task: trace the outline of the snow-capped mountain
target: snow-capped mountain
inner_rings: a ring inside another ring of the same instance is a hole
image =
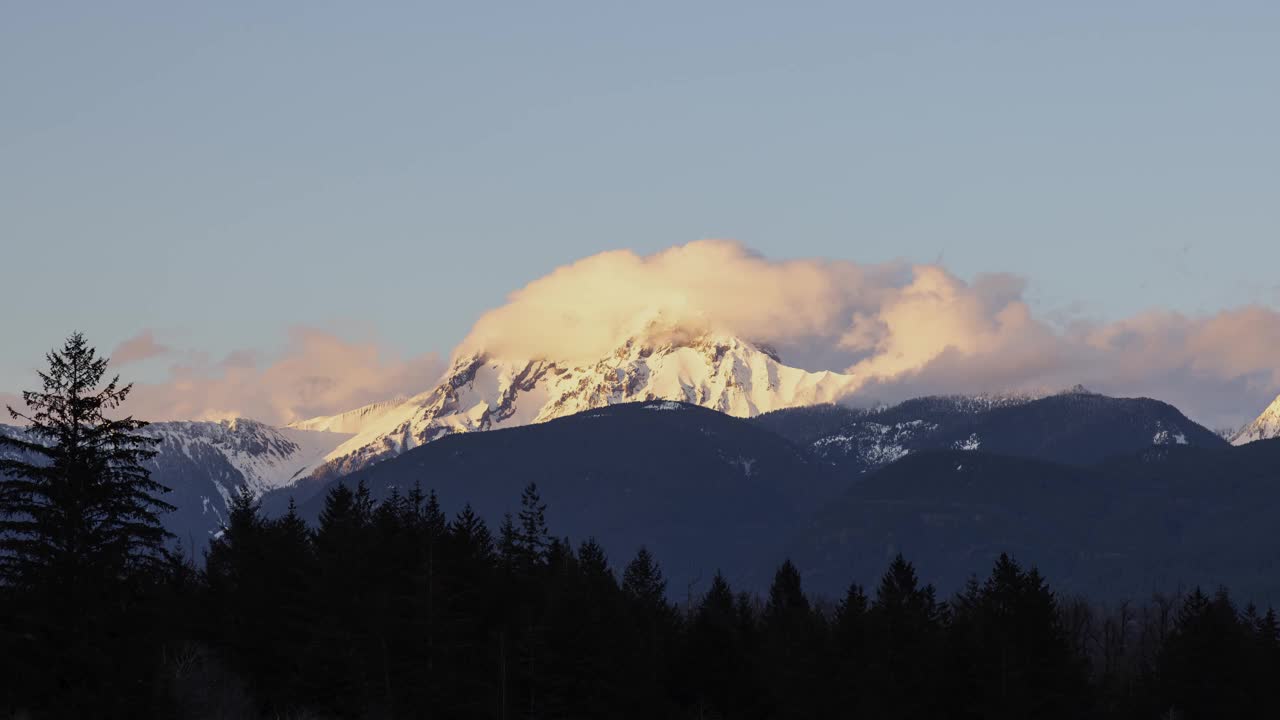
[[[1280,396],[1278,396],[1256,419],[1242,428],[1231,440],[1233,445],[1241,445],[1258,440],[1275,438],[1280,437]]]
[[[146,463],[153,479],[171,490],[161,498],[177,509],[161,517],[164,525],[190,547],[196,548],[222,527],[231,497],[245,488],[257,498],[273,490],[291,486],[311,473],[335,447],[351,436],[344,433],[273,427],[253,420],[238,419],[219,422],[161,422],[148,425],[142,433],[158,438],[157,455]],[[18,437],[26,432],[24,428],[0,425],[0,433]]]
[[[410,398],[398,398],[277,428],[249,419],[214,422],[188,421],[152,423],[144,432],[159,438],[158,455],[149,462],[153,478],[171,489],[164,499],[179,509],[165,517],[166,527],[195,547],[220,529],[232,497],[243,489],[276,505],[293,495],[300,503],[324,486],[321,480],[353,471],[446,435],[539,423],[587,410],[632,401],[671,400],[691,403],[745,418],[779,408],[831,402],[852,386],[853,377],[829,372],[812,373],[783,365],[770,349],[732,337],[705,335],[676,342],[627,341],[606,357],[590,363],[500,359],[482,352],[458,358],[436,387]],[[0,426],[0,432],[21,433],[21,428]]]
[[[161,440],[156,448],[160,454],[152,463],[157,471],[162,460],[180,456],[204,465],[215,457],[235,472],[230,475],[210,473],[210,478],[224,502],[229,502],[232,493],[244,488],[257,498],[270,491],[286,487],[307,476],[324,461],[326,455],[350,436],[344,433],[292,428],[277,428],[250,419],[237,419],[220,422],[164,422],[151,424],[143,432]]]
[[[340,430],[354,435],[330,452],[323,476],[341,475],[449,434],[511,427],[542,422],[595,408],[633,401],[670,400],[698,405],[743,418],[781,408],[830,402],[854,388],[855,377],[831,372],[811,372],[784,365],[770,348],[729,336],[707,334],[685,340],[653,342],[632,337],[608,355],[592,363],[571,363],[542,359],[505,359],[482,352],[458,357],[437,387],[398,403],[382,403],[335,416],[315,418],[289,426],[299,430]]]

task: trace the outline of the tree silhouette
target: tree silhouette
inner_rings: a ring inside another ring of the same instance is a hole
[[[951,634],[956,655],[965,659],[965,668],[948,668],[951,676],[963,674],[968,678],[965,705],[977,716],[992,718],[1028,718],[1074,717],[1081,711],[1073,701],[1084,679],[1081,666],[1075,660],[1060,623],[1056,599],[1036,570],[1025,571],[1007,555],[1002,554],[995,563],[990,577],[980,587],[974,581],[952,607]]]
[[[936,601],[933,586],[920,585],[913,566],[898,554],[882,578],[871,609],[870,660],[868,667],[868,687],[875,691],[867,695],[867,706],[872,715],[908,718],[936,717],[938,711],[939,654],[941,647],[941,610]]]
[[[145,464],[154,454],[155,439],[140,432],[147,424],[129,417],[117,419],[108,416],[124,402],[133,386],[121,384],[117,376],[103,382],[109,360],[98,356],[81,333],[73,333],[60,348],[46,354],[47,369],[38,373],[43,389],[23,392],[25,412],[8,407],[11,417],[27,425],[24,435],[0,435],[0,488],[0,585],[11,599],[10,617],[27,627],[16,647],[4,648],[23,657],[21,692],[48,706],[50,714],[118,712],[136,702],[146,686],[133,680],[112,690],[113,680],[139,670],[133,663],[149,633],[134,628],[142,618],[146,587],[164,575],[168,565],[164,544],[169,535],[160,524],[157,514],[174,509],[159,498],[168,489],[151,480]]]

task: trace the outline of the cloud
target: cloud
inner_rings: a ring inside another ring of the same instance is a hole
[[[428,389],[438,380],[443,364],[434,352],[404,359],[370,342],[349,342],[333,334],[305,327],[291,328],[286,349],[280,356],[267,358],[251,351],[235,351],[216,363],[200,358],[173,366],[165,382],[136,385],[124,409],[136,417],[149,420],[199,419],[213,420],[246,417],[277,424],[353,409],[370,403]]]
[[[111,353],[110,360],[113,366],[118,367],[163,355],[169,352],[170,348],[155,341],[153,331],[148,329],[120,343]]]
[[[825,260],[770,261],[733,242],[711,240],[675,247],[645,257],[629,251],[605,252],[567,265],[509,295],[507,304],[482,316],[456,354],[485,350],[499,356],[552,358],[567,361],[590,361],[603,357],[631,336],[646,333],[656,339],[673,332],[723,332],[774,345],[790,365],[852,373],[861,379],[849,402],[891,401],[923,393],[1032,392],[1054,391],[1080,383],[1098,391],[1119,395],[1147,395],[1170,401],[1206,425],[1239,425],[1265,406],[1280,388],[1280,313],[1257,305],[1194,318],[1160,310],[1113,322],[1037,317],[1024,298],[1026,281],[1008,274],[983,274],[967,283],[939,265],[895,263],[871,265]]]
[[[730,241],[700,241],[644,257],[626,250],[602,253],[565,266],[511,294],[506,305],[482,315],[457,353],[483,349],[498,355],[590,361],[602,357],[630,337],[645,333],[656,335],[678,331],[719,331],[772,342],[838,337],[855,311],[874,309],[910,268],[901,265],[863,266],[847,262],[817,261],[769,261]]]
[[[505,304],[481,316],[454,355],[483,351],[512,359],[548,358],[568,362],[595,362],[637,334],[658,341],[689,333],[722,332],[773,345],[786,363],[807,369],[849,372],[859,379],[846,401],[855,404],[890,402],[929,393],[1051,392],[1079,384],[1111,395],[1155,397],[1172,403],[1210,427],[1240,426],[1267,405],[1280,389],[1280,313],[1265,306],[1249,306],[1196,317],[1160,310],[1111,321],[1056,314],[1038,316],[1025,299],[1026,281],[1008,274],[983,274],[966,281],[937,264],[890,263],[875,265],[816,259],[771,261],[734,242],[710,240],[674,247],[648,256],[626,251],[604,252],[565,266],[511,293]],[[243,349],[215,361],[195,354],[172,366],[165,382],[137,385],[126,409],[144,419],[218,419],[241,416],[279,423],[340,412],[373,402],[429,390],[439,378],[442,362],[433,354],[403,359],[371,342],[350,342],[327,332],[302,327],[291,330],[285,352],[271,358]],[[113,363],[135,362],[167,351],[148,330],[118,346]]]
[[[1214,428],[1234,428],[1253,418],[1280,390],[1280,362],[1261,352],[1260,345],[1280,333],[1280,313],[1261,307],[1246,307],[1203,317],[1158,312],[1110,323],[1080,323],[1059,331],[1032,319],[1020,329],[1007,327],[988,345],[965,350],[951,346],[914,371],[875,377],[859,387],[854,399],[866,402],[891,402],[922,394],[970,392],[1052,391],[1078,384],[1109,395],[1153,397],[1174,404],[1196,420]]]

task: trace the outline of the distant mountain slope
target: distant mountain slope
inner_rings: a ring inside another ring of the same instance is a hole
[[[1280,513],[1280,439],[1237,448],[1176,445],[1154,447],[1089,468],[1030,459],[951,450],[916,453],[867,476],[817,513],[789,550],[815,588],[835,593],[852,578],[870,583],[889,556],[900,551],[917,563],[923,577],[943,588],[956,589],[972,574],[982,574],[1000,552],[1009,552],[1039,566],[1063,591],[1084,592],[1098,598],[1140,597],[1154,590],[1170,591],[1195,583],[1211,587],[1221,582],[1261,603],[1280,602],[1280,538],[1274,534],[1274,520]]]
[[[913,453],[867,476],[814,515],[791,550],[811,586],[833,594],[854,579],[869,585],[898,552],[915,562],[923,578],[948,591],[959,589],[972,573],[982,574],[1002,551],[1057,570],[1051,576],[1059,584],[1073,579],[1063,573],[1078,554],[1090,552],[1090,538],[1107,498],[1101,476],[1092,471],[1032,459],[997,456],[978,451],[943,450]]]
[[[986,414],[972,429],[989,452],[1037,458],[1078,465],[1093,464],[1115,455],[1129,454],[1144,446],[1183,445],[1210,448],[1225,448],[1228,444],[1217,434],[1190,420],[1172,405],[1148,398],[1114,398],[1090,393],[1072,392],[1047,397],[1021,405],[997,408]]]
[[[543,422],[480,433],[455,433],[360,469],[344,482],[366,481],[380,497],[418,482],[437,490],[450,512],[471,501],[495,530],[503,512],[516,511],[522,488],[531,480],[541,485],[554,532],[579,540],[596,535],[619,564],[645,543],[660,556],[672,579],[672,592],[723,568],[743,587],[762,590],[783,554],[794,553],[813,589],[836,594],[852,578],[872,583],[889,555],[900,550],[917,560],[925,578],[951,589],[971,572],[984,572],[994,553],[1012,551],[1052,572],[1063,587],[1115,594],[1193,582],[1229,581],[1246,591],[1271,592],[1280,547],[1270,528],[1280,508],[1280,441],[1262,441],[1235,448],[1164,403],[1074,392],[1042,398],[921,398],[869,412],[828,405],[736,418],[701,406],[664,400],[605,405]],[[280,512],[291,495],[315,519],[330,477],[313,472],[360,431],[394,416],[404,404],[391,402],[309,424],[280,429],[245,420],[219,423],[157,423],[148,429],[162,440],[152,472],[173,491],[166,499],[179,508],[163,520],[186,544],[199,548],[221,526],[231,494],[243,488],[260,495],[268,512]],[[455,390],[454,401],[476,391],[463,383]]]
[[[662,561],[676,594],[700,577],[702,590],[718,566],[742,582],[765,582],[760,559],[777,560],[785,537],[814,507],[837,491],[826,469],[784,439],[749,422],[697,406],[664,400],[596,409],[541,424],[497,431],[449,436],[367,468],[340,480],[349,484],[365,481],[377,497],[386,497],[393,486],[405,491],[416,482],[437,491],[445,508],[454,513],[469,501],[496,532],[503,512],[518,512],[521,491],[527,483],[536,482],[548,507],[551,530],[579,541],[595,535],[617,564],[625,563],[641,545],[647,545]],[[317,496],[302,507],[306,517],[317,518],[324,498]]]
[[[808,447],[816,440],[834,434],[842,428],[864,419],[875,411],[866,409],[856,408],[834,403],[777,409],[757,416],[753,419],[757,425],[780,435],[795,444]]]
[[[804,442],[814,453],[852,474],[866,473],[916,451],[952,449],[974,450],[1088,466],[1113,455],[1135,452],[1152,445],[1189,444],[1206,447],[1222,447],[1227,444],[1221,437],[1185,417],[1172,405],[1146,398],[1114,398],[1077,390],[1044,397],[928,397],[915,399],[887,408],[848,414],[848,422]],[[815,425],[802,411],[784,411],[768,419],[781,433],[804,436],[784,426]],[[826,415],[841,418],[837,411]]]
[[[542,488],[553,530],[579,540],[594,534],[620,562],[645,543],[671,566],[674,588],[722,568],[756,590],[764,589],[773,565],[787,552],[794,554],[812,588],[835,595],[853,578],[870,584],[896,551],[917,560],[923,576],[948,590],[958,588],[971,573],[983,573],[1000,552],[1013,552],[1051,572],[1063,588],[1111,595],[1231,578],[1243,589],[1266,591],[1272,584],[1249,566],[1280,545],[1258,533],[1270,526],[1258,508],[1280,513],[1280,455],[1252,445],[1235,449],[1163,403],[1072,393],[1034,400],[919,399],[866,416],[833,408],[781,413],[756,421],[733,418],[704,408],[666,401],[609,406],[537,425],[450,436],[364,469],[341,481],[367,483],[378,498],[418,482],[435,489],[452,512],[469,500],[495,527],[504,512],[516,512],[521,488],[532,480]],[[819,456],[823,444],[801,447],[764,428],[781,417],[801,418],[811,431],[834,418],[922,431],[920,445],[876,470],[856,474]],[[318,494],[303,507],[306,516],[316,518],[323,500]],[[952,444],[980,433],[982,448]],[[1042,454],[1049,459],[988,452],[988,446],[1012,453]],[[1242,562],[1230,560],[1228,544],[1251,542],[1234,550]]]
[[[158,455],[147,463],[154,479],[171,490],[162,498],[177,509],[161,517],[162,523],[188,547],[197,551],[222,525],[230,498],[243,488],[258,496],[287,486],[299,490],[296,485],[322,463],[325,456],[349,436],[345,434],[273,427],[251,420],[240,419],[220,422],[163,422],[150,424],[143,432],[161,440],[156,447]],[[25,432],[22,428],[0,424],[0,433],[19,435]]]

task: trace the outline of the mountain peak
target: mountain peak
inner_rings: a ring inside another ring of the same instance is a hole
[[[1268,439],[1280,437],[1280,395],[1254,420],[1239,430],[1231,440],[1233,445],[1242,445],[1257,440]]]
[[[855,377],[831,372],[814,373],[783,365],[775,349],[728,334],[673,327],[654,322],[619,343],[610,353],[587,362],[548,358],[510,358],[476,348],[457,357],[436,387],[393,406],[363,409],[332,418],[314,418],[295,426],[351,432],[355,435],[331,454],[333,472],[346,472],[450,434],[538,423],[588,410],[626,402],[674,401],[697,405],[740,417],[749,417],[780,408],[834,401],[855,387]]]

